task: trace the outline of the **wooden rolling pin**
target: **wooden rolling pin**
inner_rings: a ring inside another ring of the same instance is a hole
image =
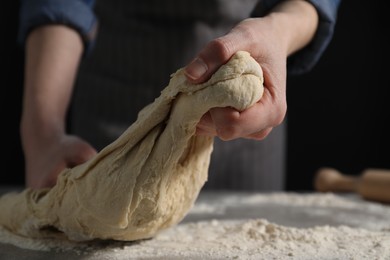
[[[314,186],[317,191],[326,192],[356,192],[363,198],[369,200],[387,203],[390,203],[390,170],[382,169],[372,169],[370,168],[365,170],[358,176],[352,176],[343,174],[335,169],[325,167],[318,170],[315,176],[314,182]]]

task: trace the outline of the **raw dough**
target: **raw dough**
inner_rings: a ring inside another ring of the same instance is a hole
[[[96,239],[137,240],[154,236],[157,232],[180,222],[191,208],[207,178],[210,157],[213,146],[213,138],[194,135],[198,121],[210,108],[229,106],[241,111],[251,106],[259,100],[263,93],[263,77],[261,67],[247,52],[239,51],[204,84],[192,85],[187,82],[182,69],[173,74],[169,84],[155,101],[141,110],[136,121],[115,141],[106,147],[93,158],[85,163],[71,169],[64,170],[60,175],[54,188],[36,190],[26,189],[21,192],[4,194],[0,199],[0,226],[19,235],[30,237],[49,237],[58,236],[77,241]]]

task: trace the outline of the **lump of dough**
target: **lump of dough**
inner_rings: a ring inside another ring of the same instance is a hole
[[[229,106],[241,111],[251,106],[259,100],[263,93],[263,75],[259,65],[247,52],[239,51],[205,83],[194,85],[187,82],[182,68],[172,74],[169,84],[154,101],[139,112],[137,120],[116,140],[102,150],[94,157],[85,163],[64,171],[59,175],[56,185],[49,189],[25,189],[20,192],[13,192],[3,195],[0,199],[0,225],[17,234],[29,237],[63,237],[70,240],[81,241],[96,239],[135,240],[153,237],[157,232],[180,222],[191,208],[207,178],[210,158],[213,147],[213,137],[195,135],[196,126],[202,116],[211,108]]]

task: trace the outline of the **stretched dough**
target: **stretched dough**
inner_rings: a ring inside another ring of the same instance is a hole
[[[259,100],[263,93],[263,75],[259,65],[247,52],[239,51],[204,84],[191,85],[187,82],[182,68],[172,74],[169,84],[153,102],[140,111],[137,120],[116,140],[106,147],[93,158],[85,163],[70,169],[66,169],[61,173],[55,186],[49,189],[41,189],[35,190],[27,188],[20,192],[11,192],[0,197],[0,225],[17,234],[30,237],[49,237],[58,236],[77,241],[97,239],[135,240],[153,237],[158,231],[176,224],[181,221],[192,206],[207,178],[210,158],[213,147],[213,138],[195,135],[196,126],[202,116],[211,108],[229,106],[241,111],[251,106]]]

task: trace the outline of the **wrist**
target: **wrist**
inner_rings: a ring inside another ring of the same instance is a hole
[[[278,30],[281,40],[283,38],[285,50],[288,56],[301,49],[311,42],[314,36],[318,25],[318,15],[314,6],[309,2],[302,0],[286,0],[274,8],[267,17],[274,22],[275,26]]]

